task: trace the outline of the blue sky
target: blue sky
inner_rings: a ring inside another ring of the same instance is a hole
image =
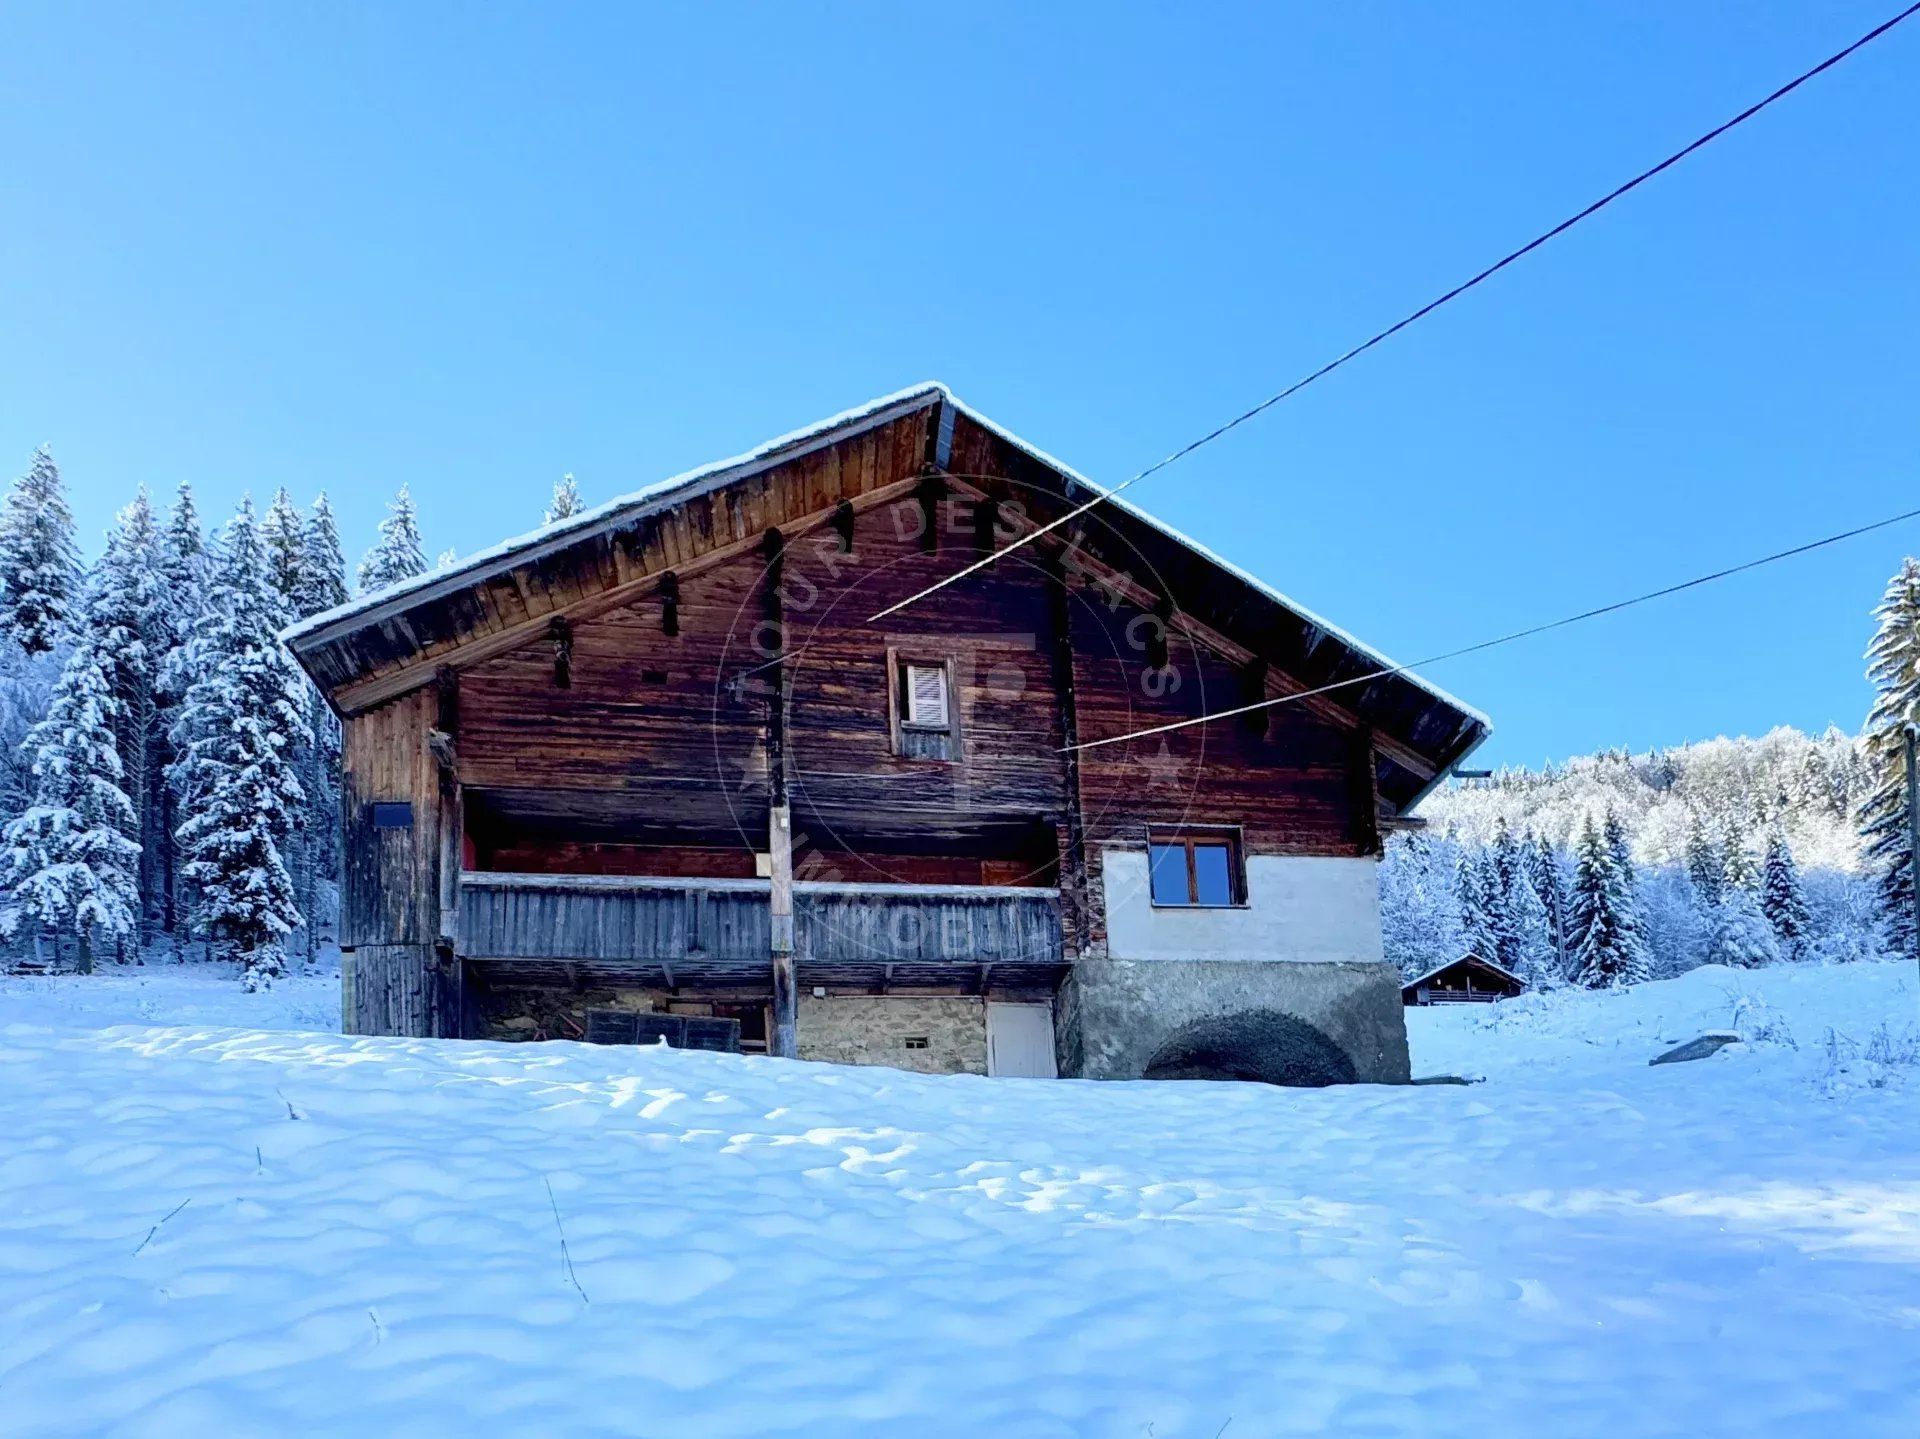
[[[932,377],[1091,476],[1115,482],[1329,358],[1765,92],[1898,6],[1836,4],[892,7],[8,6],[0,103],[0,467],[18,473],[38,442],[54,446],[90,542],[140,480],[162,493],[189,477],[211,515],[249,491],[331,492],[356,559],[395,485],[412,484],[432,549],[473,550],[531,526],[563,470],[596,502],[916,380]],[[1409,660],[1920,504],[1920,151],[1913,147],[1919,20],[1474,294],[1133,493],[1139,502],[1378,646]],[[1432,678],[1494,716],[1493,762],[1862,719],[1867,614],[1901,555],[1920,549],[1919,523],[1622,616],[1434,669]]]

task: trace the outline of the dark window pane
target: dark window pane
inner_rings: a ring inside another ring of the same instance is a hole
[[[1226,843],[1199,842],[1193,846],[1194,864],[1198,903],[1205,905],[1231,905],[1234,901],[1230,862],[1230,849]]]
[[[1154,903],[1164,905],[1186,905],[1190,903],[1185,848],[1180,845],[1152,844],[1150,849],[1151,896]]]

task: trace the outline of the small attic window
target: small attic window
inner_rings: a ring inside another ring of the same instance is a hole
[[[959,723],[953,688],[953,672],[950,660],[922,654],[889,656],[893,677],[890,720],[893,752],[907,758],[949,761],[959,758]]]
[[[948,678],[945,666],[908,663],[903,666],[903,723],[912,728],[945,730],[949,725]]]

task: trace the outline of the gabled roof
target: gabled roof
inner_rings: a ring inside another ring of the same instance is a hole
[[[1487,959],[1474,952],[1470,952],[1448,961],[1403,984],[1403,993],[1412,990],[1461,965],[1473,964],[1491,971],[1524,989],[1528,987],[1527,981],[1495,962]]]
[[[477,552],[444,569],[431,571],[300,621],[283,632],[282,638],[332,698],[352,679],[354,637],[377,630],[385,658],[413,646],[424,657],[431,649],[418,622],[438,605],[460,607],[463,596],[576,550],[600,546],[700,497],[713,494],[853,437],[922,412],[963,416],[1051,476],[1069,506],[1108,493],[1104,488],[975,410],[938,382],[927,382],[894,392],[771,440],[732,458],[705,465]],[[1318,654],[1315,674],[1298,676],[1315,684],[1363,679],[1336,697],[1429,761],[1434,773],[1391,797],[1404,813],[1487,737],[1492,725],[1483,714],[1420,677],[1403,671],[1373,679],[1374,671],[1396,669],[1394,662],[1298,602],[1119,496],[1107,502],[1116,517],[1156,537],[1168,553],[1183,553],[1263,603],[1241,607],[1284,615],[1306,639],[1304,651]],[[1288,669],[1287,655],[1273,654],[1276,667]],[[1251,639],[1247,648],[1264,653]]]

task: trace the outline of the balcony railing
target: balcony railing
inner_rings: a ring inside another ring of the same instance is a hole
[[[695,980],[753,982],[766,976],[770,963],[769,883],[765,880],[656,878],[469,872],[463,876],[459,928],[462,956],[473,960],[576,967],[581,974],[673,987]],[[799,882],[794,885],[795,965],[801,983],[903,986],[1036,985],[1054,982],[1064,968],[1058,891],[1052,888]]]

